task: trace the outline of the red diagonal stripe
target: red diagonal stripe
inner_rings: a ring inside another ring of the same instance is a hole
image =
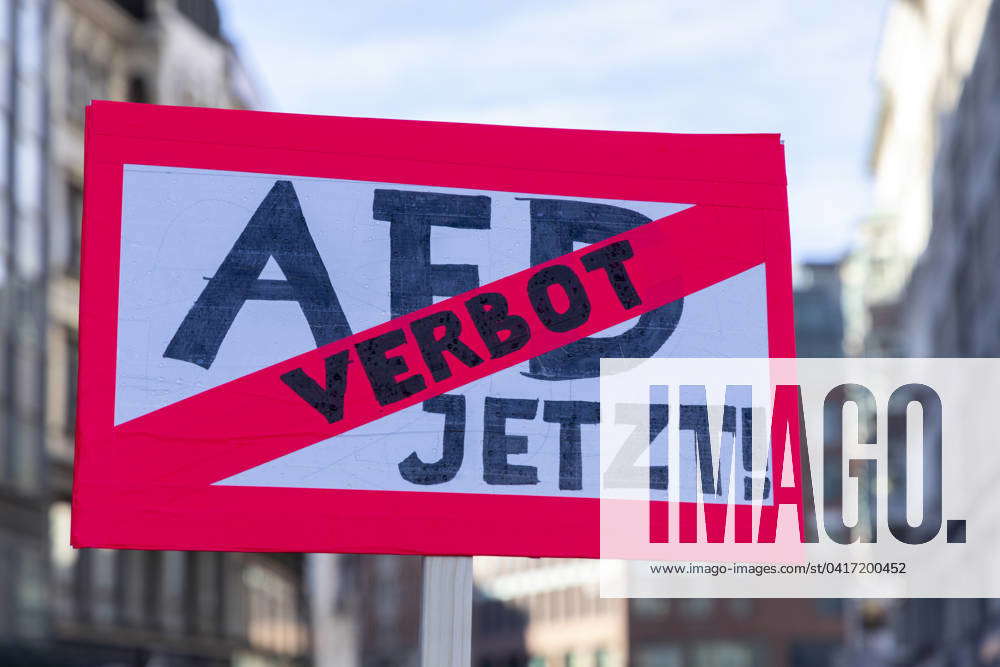
[[[113,431],[112,442],[87,442],[91,452],[105,447],[104,466],[94,472],[88,483],[121,485],[124,479],[143,485],[153,478],[172,488],[209,484],[487,376],[649,311],[760,263],[764,254],[765,224],[775,224],[773,211],[698,206],[656,221],[389,322],[261,370],[120,425]],[[582,281],[593,306],[588,322],[563,334],[547,330],[537,318],[526,294],[527,281],[541,269],[555,263],[571,267]],[[396,328],[407,331],[408,344],[391,352],[402,355],[411,371],[422,373],[427,382],[427,389],[389,406],[378,405],[353,345]],[[435,384],[410,336],[407,325],[414,320],[444,310],[452,311],[463,321],[462,339],[487,361],[471,369],[448,357],[453,376]],[[524,317],[531,326],[532,338],[520,351],[492,360],[464,309],[464,301],[485,291],[505,294],[511,313]],[[351,352],[344,418],[332,425],[279,380],[282,374],[299,367],[323,384],[325,358],[345,349]],[[624,263],[643,304],[627,310],[621,305],[604,271],[586,272],[580,257],[600,247],[623,240],[629,241],[635,255]],[[79,437],[89,441],[89,432],[82,430]]]

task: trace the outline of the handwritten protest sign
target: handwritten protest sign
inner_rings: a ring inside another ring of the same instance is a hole
[[[598,555],[598,377],[601,358],[677,356],[794,356],[783,149],[776,135],[676,135],[579,131],[187,109],[99,102],[88,108],[81,322],[81,375],[73,534],[74,545],[136,548],[583,556]]]

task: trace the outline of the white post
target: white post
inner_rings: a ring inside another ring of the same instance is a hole
[[[426,667],[468,667],[471,661],[472,605],[472,557],[428,556],[423,559],[423,590],[421,616],[421,666]]]

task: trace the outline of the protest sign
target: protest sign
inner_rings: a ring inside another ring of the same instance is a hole
[[[788,226],[783,151],[778,135],[683,135],[583,131],[190,109],[96,102],[88,108],[81,312],[80,393],[73,526],[74,545],[133,548],[558,556],[599,555],[598,423],[600,358],[645,357],[794,357]]]

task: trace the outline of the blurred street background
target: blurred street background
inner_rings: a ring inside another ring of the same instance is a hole
[[[84,108],[92,99],[317,113],[610,129],[688,132],[782,132],[788,154],[798,348],[800,356],[1000,356],[1000,4],[985,0],[877,0],[805,3],[790,0],[677,2],[429,3],[214,0],[0,0],[0,665],[157,667],[384,666],[417,665],[421,570],[420,557],[73,550],[68,546],[76,395],[88,389],[76,374]],[[476,558],[473,664],[479,667],[713,667],[837,665],[1000,665],[1000,602],[988,600],[601,600],[593,561]]]

